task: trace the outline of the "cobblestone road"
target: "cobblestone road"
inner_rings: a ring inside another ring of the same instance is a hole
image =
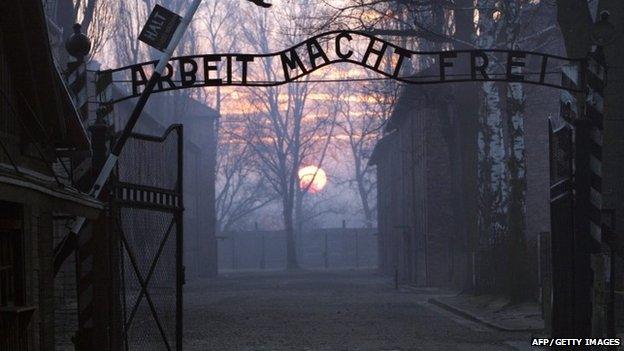
[[[521,333],[502,333],[465,320],[428,303],[427,299],[433,295],[433,291],[408,289],[395,290],[388,280],[371,274],[337,273],[303,273],[293,274],[235,275],[211,281],[195,282],[186,286],[185,300],[185,338],[186,350],[287,351],[320,351],[465,350],[518,350],[512,346],[526,344],[531,336]]]

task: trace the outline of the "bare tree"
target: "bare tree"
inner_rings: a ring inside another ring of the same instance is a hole
[[[217,232],[224,232],[232,229],[256,211],[274,201],[276,197],[269,189],[258,169],[259,165],[253,151],[246,142],[249,136],[244,112],[222,116],[224,104],[235,108],[246,102],[226,100],[235,93],[235,88],[216,87],[199,89],[196,98],[207,103],[217,111],[218,117],[215,125],[217,149],[215,170],[217,170],[216,187]],[[241,34],[238,25],[240,3],[212,1],[204,3],[201,7],[189,36],[189,46],[196,51],[213,53],[236,52],[241,46],[237,38]],[[217,72],[220,76],[224,68],[219,66]],[[240,69],[235,66],[234,71]]]
[[[275,194],[271,192],[260,172],[258,162],[252,149],[240,136],[245,137],[246,133],[242,135],[228,132],[229,128],[226,128],[223,139],[219,147],[219,155],[217,165],[217,192],[216,196],[217,228],[218,233],[228,232],[236,227],[237,223],[257,210],[267,205],[276,199]],[[240,130],[242,126],[228,126],[235,130]]]
[[[137,63],[141,61],[146,50],[137,39],[140,33],[143,24],[143,20],[147,15],[147,9],[142,0],[125,0],[118,3],[118,14],[116,18],[116,26],[118,29],[115,33],[113,39],[116,50],[117,57],[111,59],[117,60],[116,65],[121,66]]]
[[[82,31],[88,35],[92,42],[91,57],[96,57],[104,48],[106,44],[111,38],[112,32],[110,24],[114,22],[115,18],[115,13],[116,2],[97,0],[73,0],[71,4],[72,6],[72,13],[73,23],[80,23],[82,27]],[[65,11],[69,10],[69,7],[62,4],[60,7]],[[68,28],[63,29],[69,32]]]
[[[344,82],[335,86],[332,93],[339,97],[338,101],[339,105],[337,118],[338,134],[334,142],[337,147],[349,149],[352,163],[349,168],[350,175],[346,181],[355,188],[355,192],[361,203],[361,211],[364,217],[367,227],[371,228],[375,222],[376,204],[373,197],[376,181],[374,170],[368,164],[368,160],[376,143],[383,133],[383,127],[391,112],[399,90],[397,85],[388,81],[375,81],[364,84],[349,82]]]
[[[238,43],[237,38],[240,33],[237,26],[239,17],[239,8],[237,3],[232,1],[225,2],[219,1],[203,2],[193,27],[193,31],[196,44],[192,45],[195,50],[200,51],[207,51],[214,54],[225,52],[233,52],[237,50]],[[203,100],[210,101],[211,105],[217,112],[220,116],[223,102],[230,94],[224,93],[224,90],[231,93],[232,89],[218,87],[202,89],[203,95]],[[220,64],[217,71],[220,76],[223,72],[223,68]]]
[[[295,209],[302,199],[298,179],[298,170],[304,162],[315,162],[320,167],[330,139],[333,117],[326,111],[322,111],[323,104],[316,103],[313,109],[309,98],[313,86],[304,80],[298,83],[285,86],[248,89],[251,104],[257,112],[247,116],[247,124],[251,134],[247,141],[258,159],[259,169],[266,181],[281,201],[283,223],[287,238],[287,269],[299,269],[296,252],[295,233]],[[296,43],[304,33],[294,20],[299,10],[314,8],[308,0],[296,6],[281,8],[272,12],[246,13],[248,24],[242,28],[242,33],[247,42],[254,51],[267,53],[273,50],[272,42],[277,42],[281,37],[283,41],[279,45],[290,46]],[[262,78],[269,81],[274,80],[281,74],[271,58],[263,61]],[[269,28],[278,27],[278,23],[284,33],[271,32]]]

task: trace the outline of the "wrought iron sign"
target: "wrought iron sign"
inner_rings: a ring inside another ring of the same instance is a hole
[[[490,49],[484,50],[427,51],[411,51],[366,33],[355,31],[332,31],[311,37],[305,41],[283,51],[265,54],[212,54],[177,57],[170,60],[154,91],[158,92],[197,87],[220,86],[249,86],[263,87],[280,85],[292,82],[330,64],[349,63],[361,66],[374,71],[385,77],[409,84],[434,84],[448,82],[488,81],[519,82],[547,86],[570,91],[578,91],[575,87],[561,82],[561,66],[576,66],[580,72],[584,71],[586,59],[574,59],[553,55],[523,51]],[[100,72],[104,81],[130,84],[127,89],[131,94],[114,102],[140,96],[157,62],[151,61],[106,71]],[[417,73],[410,72],[412,67],[428,67]]]

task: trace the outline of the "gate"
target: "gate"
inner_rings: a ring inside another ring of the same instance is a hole
[[[117,317],[122,326],[119,350],[182,350],[182,290],[184,282],[182,217],[183,211],[182,191],[183,167],[183,125],[172,125],[161,137],[141,134],[132,134],[119,160],[116,180],[113,185],[114,230],[120,239],[119,267],[121,316]]]

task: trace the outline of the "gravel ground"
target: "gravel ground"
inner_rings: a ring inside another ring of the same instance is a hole
[[[302,272],[298,273],[278,273],[258,275],[232,275],[209,281],[200,281],[187,284],[185,292],[185,350],[288,351],[336,351],[479,350],[518,350],[513,345],[526,344],[531,336],[520,333],[501,333],[462,319],[425,301],[436,294],[432,290],[394,289],[388,280],[368,273],[335,272],[331,273]]]

